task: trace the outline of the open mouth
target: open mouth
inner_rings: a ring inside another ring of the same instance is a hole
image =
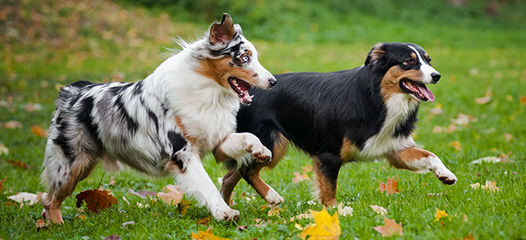
[[[248,91],[251,87],[251,85],[245,81],[235,77],[228,77],[228,82],[242,103],[247,105],[251,103],[252,101],[252,97],[254,96],[249,95]]]
[[[408,79],[402,79],[400,82],[400,87],[409,94],[417,99],[421,101],[427,101],[434,102],[435,98],[432,92],[427,88],[425,84],[415,81]]]

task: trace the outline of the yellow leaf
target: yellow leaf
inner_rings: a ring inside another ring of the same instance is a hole
[[[447,216],[449,215],[444,211],[440,210],[437,208],[436,207],[435,220],[434,220],[435,222]]]
[[[521,106],[522,105],[526,104],[526,96],[521,96],[520,99]]]
[[[268,212],[267,211],[267,215],[270,217],[271,216],[279,215],[280,211],[282,211],[282,209],[278,206],[271,206]]]
[[[402,224],[397,224],[395,220],[392,220],[384,217],[384,226],[379,226],[372,228],[374,229],[378,232],[384,237],[389,237],[395,235],[403,236],[402,228]]]
[[[500,190],[496,185],[495,181],[486,181],[485,185],[481,186],[481,188],[485,190],[489,190],[493,192]]]
[[[197,233],[193,233],[191,234],[192,238],[192,240],[229,240],[229,238],[226,238],[218,237],[212,234],[211,228],[210,228],[206,231],[198,231]]]
[[[45,137],[43,138],[47,137],[48,132],[46,131],[48,130],[44,130],[41,126],[39,126],[36,125],[31,127],[31,132],[36,136],[41,137]]]
[[[461,149],[461,145],[459,141],[454,141],[449,144],[454,147],[456,151],[460,151]]]
[[[191,202],[187,200],[183,200],[178,204],[178,208],[180,212],[180,214],[185,215],[191,205]]]
[[[338,239],[341,233],[340,222],[339,224],[338,214],[336,213],[331,217],[325,208],[319,212],[312,210],[310,210],[315,222],[315,223],[305,227],[299,236],[303,239],[316,239],[333,240]]]

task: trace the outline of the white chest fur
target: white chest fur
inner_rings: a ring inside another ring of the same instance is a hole
[[[415,144],[411,136],[406,137],[404,136],[395,137],[394,134],[398,126],[409,117],[412,112],[417,108],[418,102],[410,97],[409,95],[403,94],[395,94],[390,97],[386,103],[387,113],[384,123],[380,131],[375,135],[367,140],[362,151],[358,154],[362,157],[367,158],[372,158],[382,156],[387,153],[397,151],[415,145]]]

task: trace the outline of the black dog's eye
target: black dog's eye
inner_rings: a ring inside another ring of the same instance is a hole
[[[247,63],[250,59],[248,55],[246,54],[243,55],[239,57],[239,58],[242,63]]]
[[[427,62],[431,62],[431,58],[429,57],[427,57],[426,60]]]
[[[412,64],[416,61],[415,60],[414,58],[410,58],[406,59],[403,63],[405,65]]]

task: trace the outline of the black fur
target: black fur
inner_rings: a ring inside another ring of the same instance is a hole
[[[120,112],[121,117],[123,118],[127,125],[128,131],[129,131],[133,134],[134,134],[138,127],[138,123],[129,115],[125,107],[125,105],[122,99],[120,94],[115,100],[115,105]]]

